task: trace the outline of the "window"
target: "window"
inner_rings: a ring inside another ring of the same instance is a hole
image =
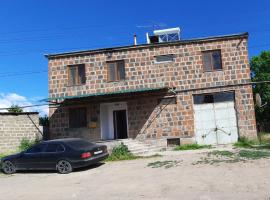
[[[125,78],[125,65],[124,61],[114,61],[112,62],[108,62],[107,64],[108,80],[109,82],[113,81],[117,81],[124,80]]]
[[[217,103],[229,101],[234,101],[234,92],[219,92],[221,93],[205,94],[194,95],[194,104],[202,104],[213,103]]]
[[[46,146],[46,144],[39,144],[37,145],[36,145],[26,151],[26,153],[38,153],[43,152],[43,151]]]
[[[69,84],[70,86],[79,85],[85,84],[86,80],[85,71],[85,65],[83,64],[79,64],[81,65],[76,65],[68,66],[68,74]]]
[[[160,55],[155,57],[155,62],[157,63],[172,62],[174,61],[174,56],[172,55]]]
[[[179,33],[171,33],[169,34],[159,35],[159,42],[170,42],[179,41],[180,37],[179,39]]]
[[[219,50],[212,50],[210,51],[206,51],[202,52],[202,56],[204,69],[205,72],[208,72],[217,70],[221,70],[222,68],[221,55],[221,51]]]
[[[83,107],[81,108],[70,108],[69,111],[69,127],[72,128],[76,128],[87,127],[87,109]]]

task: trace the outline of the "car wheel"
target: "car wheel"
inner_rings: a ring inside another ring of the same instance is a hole
[[[72,172],[72,167],[70,163],[68,161],[64,160],[61,160],[57,163],[56,167],[57,171],[62,174],[68,174],[68,173]]]
[[[6,162],[5,160],[2,164],[2,169],[5,174],[12,174],[16,172],[16,168],[12,162],[8,160]]]

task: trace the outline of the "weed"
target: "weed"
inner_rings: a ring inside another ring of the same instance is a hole
[[[249,140],[248,138],[244,137],[240,137],[238,141],[238,143],[237,141],[234,145],[235,147],[246,148],[252,148],[252,144],[253,145],[259,144],[257,142],[253,140]]]
[[[238,154],[240,158],[241,157],[247,159],[254,160],[264,158],[268,158],[270,157],[270,153],[269,151],[265,151],[251,150],[240,150]]]
[[[147,166],[153,168],[159,168],[164,167],[166,169],[173,167],[178,166],[178,164],[182,161],[175,161],[177,160],[170,161],[172,160],[168,160],[166,161],[159,161],[153,162],[148,164]]]
[[[207,145],[191,144],[187,144],[185,145],[181,145],[174,148],[174,150],[192,150],[203,149],[207,149],[211,148],[211,145]]]
[[[20,151],[24,151],[31,147],[32,146],[38,143],[39,141],[38,140],[34,140],[34,141],[27,138],[23,138],[20,143],[19,149]]]
[[[232,157],[234,156],[234,153],[229,151],[224,150],[222,151],[215,150],[215,151],[210,152],[206,155],[211,156],[212,155],[217,156]]]
[[[106,160],[107,161],[112,161],[127,160],[131,160],[139,158],[140,157],[136,156],[129,152],[128,148],[122,143],[121,144],[113,148],[112,152]]]

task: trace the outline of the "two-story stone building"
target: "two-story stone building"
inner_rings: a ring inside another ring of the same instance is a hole
[[[110,140],[129,138],[136,138],[142,140],[161,140],[191,138],[199,144],[218,144],[233,143],[241,136],[256,138],[256,128],[250,72],[247,43],[248,33],[185,40],[181,40],[166,32],[148,37],[148,44],[126,46],[46,55],[49,61],[49,101],[58,104],[50,107],[50,138],[71,137],[82,137],[91,141]]]

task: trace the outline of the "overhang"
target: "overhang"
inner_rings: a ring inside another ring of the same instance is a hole
[[[98,97],[102,98],[121,97],[126,97],[140,95],[147,95],[163,93],[168,93],[170,90],[170,88],[166,87],[159,87],[155,88],[141,88],[124,90],[105,92],[103,92],[87,94],[72,96],[52,97],[53,98],[43,99],[46,101],[51,102],[56,101],[75,100],[80,100],[84,99],[90,100],[94,99]]]

